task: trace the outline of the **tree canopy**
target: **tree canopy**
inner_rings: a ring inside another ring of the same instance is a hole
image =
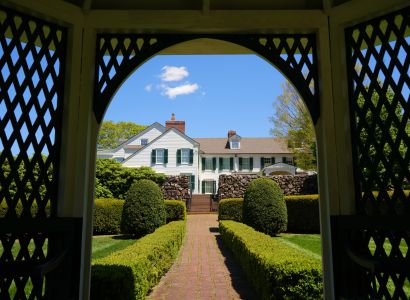
[[[96,181],[95,186],[96,198],[113,198],[124,199],[126,194],[130,187],[136,180],[149,179],[155,182],[159,185],[162,185],[165,180],[165,175],[161,173],[156,173],[156,171],[149,167],[129,168],[124,167],[118,162],[112,159],[97,159],[96,164]]]
[[[282,84],[282,94],[278,96],[274,104],[274,113],[270,120],[274,126],[271,130],[272,135],[276,137],[284,137],[288,139],[288,146],[293,152],[296,158],[296,165],[301,168],[307,170],[316,170],[316,142],[314,128],[309,112],[299,95],[292,85],[287,81]]]
[[[111,149],[116,147],[133,136],[144,130],[148,126],[141,125],[131,122],[120,122],[116,123],[110,120],[103,122],[100,129],[97,144],[98,149]]]

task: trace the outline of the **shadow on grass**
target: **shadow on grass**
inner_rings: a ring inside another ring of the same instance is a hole
[[[112,237],[112,239],[117,240],[126,240],[135,239],[135,240],[139,238],[135,236],[130,234],[122,234],[120,235],[116,235]]]
[[[209,227],[210,232],[216,233],[215,238],[218,246],[222,254],[225,258],[224,262],[230,274],[231,280],[232,285],[234,289],[239,295],[241,299],[247,300],[251,300],[258,299],[258,296],[250,283],[247,279],[245,274],[239,264],[234,258],[232,253],[229,249],[225,247],[220,236],[218,227]]]

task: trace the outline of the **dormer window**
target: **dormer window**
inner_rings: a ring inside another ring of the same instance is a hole
[[[238,141],[231,141],[230,144],[231,142],[230,148],[233,149],[240,149],[240,142]]]
[[[141,139],[141,145],[144,146],[148,144],[148,139]]]
[[[231,130],[229,131],[228,132],[228,136],[229,148],[235,150],[236,150],[240,149],[240,145],[241,137],[238,135],[237,135],[236,131],[232,130]]]

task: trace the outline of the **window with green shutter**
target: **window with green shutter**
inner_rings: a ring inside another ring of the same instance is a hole
[[[177,164],[181,164],[181,149],[178,149],[176,153],[177,163]]]
[[[219,167],[220,171],[227,170],[225,171],[229,170],[233,170],[231,168],[231,158],[227,157],[220,157],[219,160]]]
[[[206,180],[202,181],[202,193],[205,194],[215,194],[216,192],[216,181],[212,180]]]
[[[193,149],[189,149],[189,164],[193,164]]]
[[[165,149],[155,149],[156,154],[155,155],[156,157],[155,164],[164,164],[165,162]]]
[[[181,164],[189,164],[189,149],[181,149]]]
[[[154,164],[156,163],[156,151],[154,148],[151,153],[151,163]]]
[[[239,158],[239,162],[240,166],[239,165],[239,170],[250,170],[250,158]]]

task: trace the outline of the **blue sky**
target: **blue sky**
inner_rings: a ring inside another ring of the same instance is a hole
[[[236,130],[238,134],[244,137],[268,137],[272,125],[268,118],[273,115],[273,103],[281,92],[281,84],[286,78],[269,63],[255,55],[159,55],[149,60],[134,72],[123,84],[113,98],[105,116],[104,120],[123,121],[131,121],[145,126],[157,121],[162,124],[171,117],[171,113],[175,113],[177,120],[186,120],[186,133],[192,137],[225,137],[228,130]]]

